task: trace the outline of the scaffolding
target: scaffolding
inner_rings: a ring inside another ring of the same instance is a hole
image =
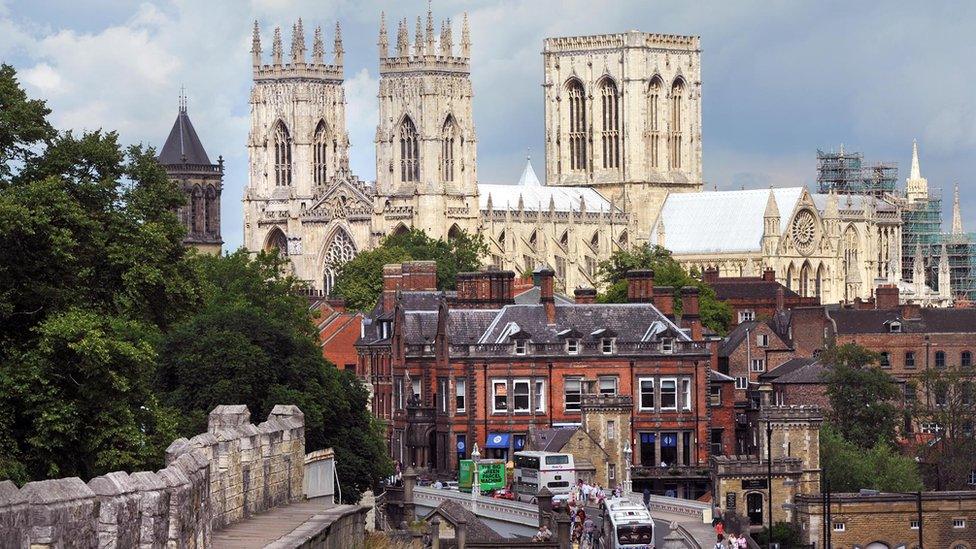
[[[942,240],[946,245],[947,257],[949,262],[950,278],[950,288],[955,299],[976,302],[976,233],[942,235]],[[941,258],[941,245],[938,253]]]
[[[817,179],[820,193],[827,193],[831,191],[844,194],[864,194],[879,197],[894,193],[896,187],[898,172],[896,163],[884,162],[869,164],[864,164],[863,155],[859,152],[847,153],[841,145],[840,152],[827,152],[817,149],[818,173]]]
[[[926,284],[932,287],[938,287],[932,284],[937,281],[938,259],[941,252],[940,248],[942,231],[941,198],[931,198],[918,202],[902,204],[902,280],[913,280],[913,273],[916,250],[920,248],[927,277]]]

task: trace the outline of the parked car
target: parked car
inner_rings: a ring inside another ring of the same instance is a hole
[[[507,488],[503,488],[496,490],[492,493],[492,497],[498,499],[515,500],[515,493],[511,489]]]

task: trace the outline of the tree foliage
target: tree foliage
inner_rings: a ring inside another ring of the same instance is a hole
[[[667,249],[659,246],[652,246],[645,244],[631,250],[614,252],[611,257],[599,264],[598,277],[607,290],[597,296],[600,303],[621,303],[627,301],[627,272],[639,269],[653,269],[655,286],[665,286],[674,288],[675,315],[681,313],[681,287],[692,286],[699,289],[699,313],[703,325],[720,334],[727,333],[732,317],[731,306],[717,299],[714,289],[684,270]]]
[[[853,343],[830,347],[820,358],[826,369],[824,378],[831,407],[830,420],[844,439],[865,450],[871,449],[879,441],[890,444],[895,441],[896,427],[900,414],[894,402],[900,395],[894,380],[878,366],[879,355]]]
[[[923,397],[909,400],[909,413],[914,422],[928,424],[935,433],[931,441],[919,445],[916,450],[920,461],[926,465],[923,471],[926,487],[935,490],[962,490],[971,489],[970,476],[976,469],[976,440],[973,435],[976,422],[976,394],[974,390],[974,379],[976,372],[972,368],[949,364],[947,368],[935,368],[921,372],[912,384],[911,391],[915,395],[921,388]]]
[[[437,288],[447,290],[455,289],[457,273],[478,270],[481,265],[481,258],[487,254],[487,247],[481,234],[471,235],[463,231],[448,240],[434,240],[418,228],[387,236],[377,248],[359,253],[356,257],[340,266],[333,293],[344,298],[348,307],[359,310],[368,310],[373,307],[382,291],[382,269],[384,264],[415,260],[432,260],[437,262]]]
[[[165,335],[160,352],[159,384],[163,403],[182,412],[179,430],[186,437],[206,430],[208,412],[220,404],[235,403],[247,405],[255,421],[262,421],[276,403],[296,404],[306,416],[306,452],[329,447],[335,448],[344,497],[353,502],[390,470],[381,436],[367,408],[368,393],[352,372],[338,370],[324,359],[304,299],[299,293],[300,281],[284,274],[284,259],[274,254],[259,254],[253,261],[245,250],[223,257],[202,256],[196,259],[203,288],[203,303],[195,312]]]
[[[839,430],[830,423],[825,423],[820,432],[820,443],[821,465],[825,472],[832,492],[856,492],[863,488],[884,491],[915,491],[923,488],[918,464],[910,457],[898,453],[891,444],[879,438],[871,446],[864,448],[846,440]]]
[[[170,414],[156,403],[152,383],[156,357],[155,346],[162,332],[197,301],[193,271],[186,265],[183,232],[174,212],[183,197],[155,161],[152,152],[135,146],[123,151],[114,133],[94,131],[80,135],[54,132],[45,118],[49,112],[42,102],[25,98],[10,67],[0,67],[0,247],[0,360],[0,477],[18,481],[53,476],[79,475],[85,478],[113,470],[158,466],[174,425]]]

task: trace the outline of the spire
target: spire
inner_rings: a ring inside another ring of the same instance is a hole
[[[252,55],[252,65],[256,68],[261,66],[261,54],[262,52],[259,23],[256,19],[254,22],[252,37],[252,47],[251,51]]]
[[[381,20],[380,24],[378,45],[380,58],[383,59],[387,58],[389,53],[389,42],[386,25],[385,15],[385,11],[381,13]]]
[[[540,182],[532,167],[530,157],[527,157],[526,164],[518,183],[521,186],[537,187],[542,185]]]
[[[441,47],[441,55],[444,57],[453,57],[453,41],[451,23],[451,19],[449,18],[442,24]]]
[[[314,31],[312,60],[313,64],[324,64],[324,43],[323,41],[321,27],[317,26]]]
[[[463,18],[462,31],[461,44],[460,57],[465,58],[470,58],[470,50],[471,44],[467,13],[465,11]]]
[[[294,64],[305,63],[305,53],[306,49],[303,26],[302,20],[300,17],[297,23],[293,26],[291,52],[292,62]]]
[[[941,247],[939,270],[938,291],[941,297],[947,299],[951,297],[951,278],[949,262],[946,243],[943,240]]]
[[[397,38],[397,57],[405,57],[409,56],[409,41],[406,23],[406,18],[399,22]]]
[[[774,193],[771,188],[768,195],[767,202],[764,214],[764,218],[775,218],[779,219],[780,215]]]
[[[959,187],[957,182],[954,187],[953,209],[952,228],[952,234],[963,234],[963,230],[961,216],[961,212],[959,194]]]
[[[333,52],[334,54],[334,64],[338,66],[343,66],[343,56],[344,52],[343,48],[340,23],[337,20],[335,29],[334,48]]]
[[[435,56],[435,47],[434,24],[431,8],[431,2],[428,0],[428,5],[426,27],[426,48],[425,53],[429,56]]]
[[[282,48],[281,31],[280,27],[276,26],[274,32],[272,52],[273,62],[274,65],[279,66],[282,64]]]
[[[918,154],[917,140],[913,138],[913,151],[910,172],[910,179],[917,179],[921,178]]]
[[[414,57],[422,57],[424,52],[424,36],[422,26],[422,21],[420,16],[417,16],[415,31],[414,54],[413,52]]]
[[[913,150],[910,175],[906,182],[907,199],[911,202],[918,202],[928,200],[928,189],[927,180],[921,176],[919,163],[917,141],[913,139]]]
[[[184,115],[187,111],[187,98],[185,92],[185,87],[181,86],[181,88],[178,103],[178,112]]]

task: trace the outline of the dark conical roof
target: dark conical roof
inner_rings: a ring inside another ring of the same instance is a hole
[[[164,145],[160,151],[158,158],[159,163],[163,165],[185,164],[202,164],[207,165],[212,164],[190,120],[186,110],[185,104],[181,104],[177,118]]]

